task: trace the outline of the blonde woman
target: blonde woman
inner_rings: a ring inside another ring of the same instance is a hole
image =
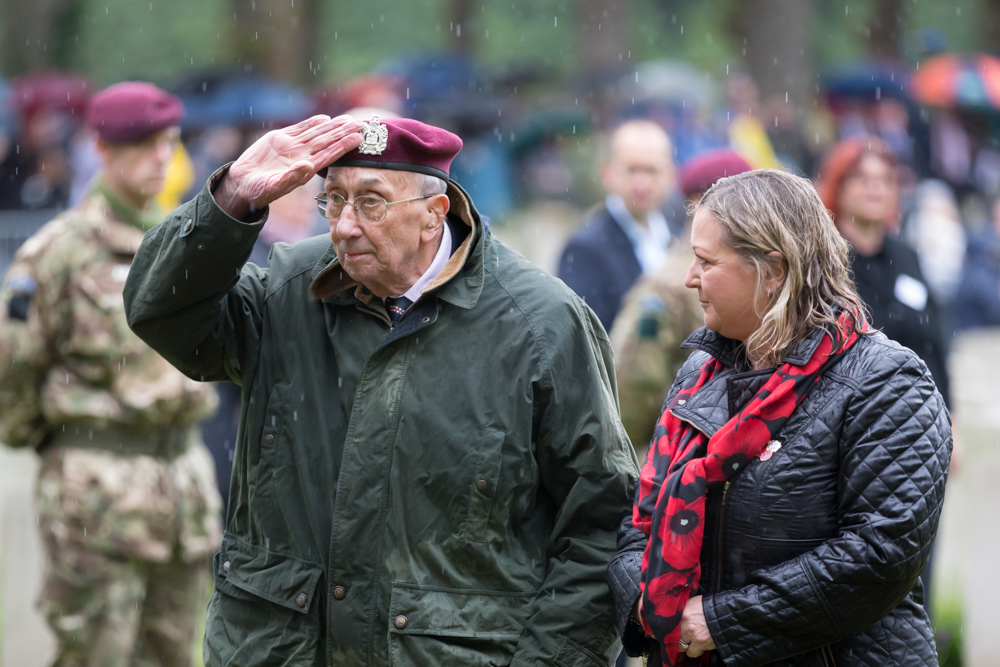
[[[949,416],[925,364],[913,353],[869,328],[848,269],[848,250],[810,181],[780,171],[758,170],[719,180],[698,204],[690,240],[696,256],[685,283],[698,292],[706,323],[684,343],[695,350],[671,387],[636,492],[633,514],[623,522],[618,551],[608,570],[626,651],[662,665],[937,665],[936,652],[918,581],[938,524],[951,445]]]

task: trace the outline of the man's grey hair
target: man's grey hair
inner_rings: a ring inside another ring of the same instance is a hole
[[[445,194],[447,189],[447,182],[439,177],[415,172],[412,172],[414,179],[414,185],[419,194]]]

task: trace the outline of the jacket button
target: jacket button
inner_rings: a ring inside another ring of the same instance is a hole
[[[488,485],[486,481],[486,480],[481,479],[476,483],[477,488],[481,491],[485,491],[486,490]]]
[[[403,615],[398,615],[394,620],[394,624],[397,629],[405,629],[408,623],[407,618]]]
[[[230,561],[226,561],[223,565],[223,572],[227,574],[229,571],[231,562]]]
[[[305,593],[300,593],[296,599],[296,603],[299,608],[303,608],[306,606],[308,599]]]
[[[264,443],[269,445],[274,443],[274,435],[269,433],[269,434],[265,435],[263,439]]]
[[[193,221],[190,219],[188,219],[183,226],[183,233],[190,233],[193,227]]]
[[[337,600],[343,600],[346,596],[346,591],[345,587],[337,585],[333,590],[333,597]]]

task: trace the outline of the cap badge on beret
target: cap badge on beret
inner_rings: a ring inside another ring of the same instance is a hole
[[[381,124],[377,115],[373,115],[371,119],[361,131],[363,139],[358,149],[359,153],[371,155],[381,155],[387,145],[388,127]]]

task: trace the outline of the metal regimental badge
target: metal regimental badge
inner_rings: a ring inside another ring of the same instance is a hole
[[[358,149],[359,153],[373,155],[380,155],[386,149],[387,143],[388,128],[381,124],[377,115],[373,115],[371,119],[361,131],[363,139]]]

